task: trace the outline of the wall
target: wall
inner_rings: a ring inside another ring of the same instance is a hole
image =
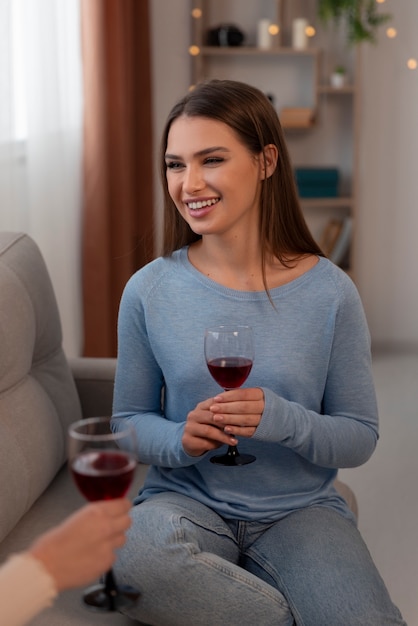
[[[363,62],[361,108],[362,112],[360,154],[360,188],[357,242],[355,256],[357,282],[365,307],[374,344],[410,346],[418,347],[418,247],[415,243],[415,236],[418,231],[418,212],[415,208],[418,196],[418,173],[416,164],[418,154],[418,118],[416,111],[418,100],[418,69],[414,72],[404,68],[407,55],[418,55],[418,3],[414,0],[405,0],[401,3],[390,0],[384,6],[394,17],[393,23],[400,35],[391,41],[381,34],[378,46],[363,45]],[[187,51],[190,38],[189,0],[178,0],[168,3],[164,0],[151,0],[152,16],[154,121],[155,142],[157,147],[166,115],[176,99],[188,89],[190,78],[190,61]],[[156,211],[160,216],[161,198],[158,180],[156,183]]]
[[[393,40],[380,36],[378,46],[366,46],[363,53],[362,133],[360,147],[361,178],[357,262],[359,287],[375,343],[418,347],[418,247],[415,240],[418,229],[418,170],[417,166],[418,148],[418,70],[413,71],[406,69],[406,59],[410,56],[418,57],[418,3],[414,0],[404,0],[401,4],[394,1],[385,3],[394,17],[393,24],[400,34]]]

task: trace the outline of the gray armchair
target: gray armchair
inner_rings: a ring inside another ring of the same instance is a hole
[[[84,501],[72,482],[66,463],[66,434],[69,423],[85,417],[111,414],[115,359],[76,358],[68,361],[63,353],[60,319],[50,278],[40,251],[31,238],[21,233],[0,232],[0,547],[0,563],[10,554],[25,549],[35,537],[56,524],[82,505]],[[75,589],[61,594],[52,607],[41,614],[31,622],[32,626],[90,626],[110,623],[114,626],[126,626],[137,623],[118,614],[106,616],[88,611],[80,602],[81,590]],[[143,465],[138,468],[132,494],[137,492],[147,469]]]

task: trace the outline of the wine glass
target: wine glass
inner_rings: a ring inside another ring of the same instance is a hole
[[[216,382],[226,390],[238,388],[245,382],[252,368],[254,357],[252,330],[250,326],[240,325],[230,326],[223,325],[206,329],[204,343],[205,358],[209,371]],[[255,461],[256,457],[249,454],[240,454],[237,447],[229,445],[227,453],[210,457],[212,463],[230,466],[236,466],[248,464]]]
[[[124,423],[117,432],[112,432],[110,425],[111,417],[98,417],[77,421],[70,426],[68,432],[69,454],[69,465],[73,479],[79,490],[88,501],[106,500],[123,497],[127,492],[132,482],[137,464],[136,445],[136,436],[134,428],[125,420],[119,420]],[[84,603],[91,608],[103,611],[115,611],[133,605],[140,595],[137,590],[129,586],[116,584],[112,569],[104,575],[104,583],[93,586],[86,590],[83,595]]]

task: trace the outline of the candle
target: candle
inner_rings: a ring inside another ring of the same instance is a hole
[[[259,48],[267,49],[272,47],[272,37],[269,31],[271,24],[270,19],[262,19],[258,21],[257,30],[257,44]]]
[[[293,20],[292,29],[292,44],[293,48],[298,49],[305,49],[307,46],[307,40],[306,29],[308,25],[308,21],[304,18],[298,18]]]

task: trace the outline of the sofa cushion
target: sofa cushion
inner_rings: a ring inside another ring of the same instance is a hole
[[[74,381],[62,348],[62,330],[55,296],[48,272],[39,249],[33,240],[25,234],[1,232],[0,237],[0,503],[0,541],[14,526],[48,485],[66,459],[66,434],[68,426],[71,422],[81,418],[81,409]]]

